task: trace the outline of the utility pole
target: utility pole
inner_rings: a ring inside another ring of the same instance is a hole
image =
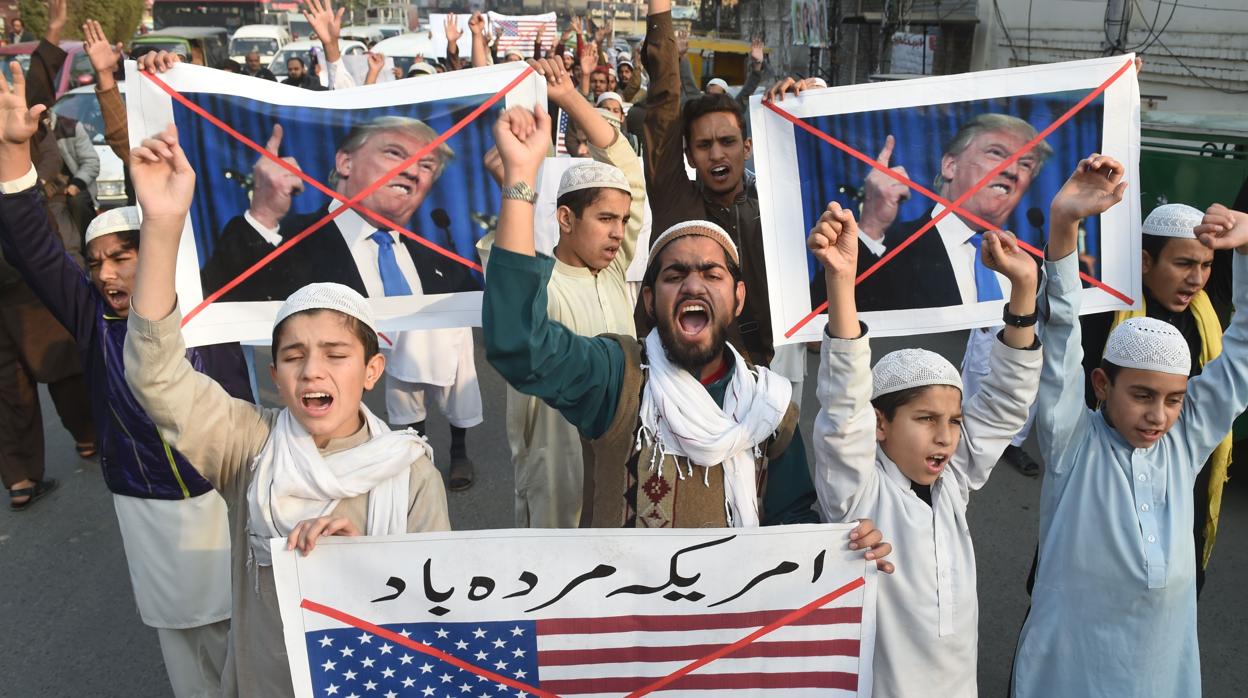
[[[1105,31],[1106,41],[1102,44],[1106,55],[1120,54],[1125,52],[1128,40],[1132,10],[1132,6],[1130,0],[1108,0],[1105,16]]]

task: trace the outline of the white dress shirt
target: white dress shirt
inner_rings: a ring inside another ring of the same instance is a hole
[[[1027,418],[1029,406],[1035,396],[1042,362],[1042,351],[1013,349],[996,339],[989,360],[990,370],[979,392],[965,401],[960,441],[931,490],[931,507],[914,492],[910,481],[875,441],[876,416],[871,404],[870,338],[836,339],[824,336],[817,390],[821,406],[814,423],[815,483],[821,515],[826,522],[843,522],[870,517],[893,543],[896,572],[879,584],[873,694],[878,698],[921,696],[968,698],[977,696],[977,579],[975,553],[966,517],[970,492],[983,487],[1002,452]]]
[[[351,253],[369,297],[385,297],[384,286],[380,277],[379,264],[379,253],[380,245],[369,237],[379,228],[363,218],[352,208],[337,216],[334,221]],[[398,268],[407,281],[413,295],[423,293],[420,279],[411,257],[399,234],[394,231],[385,231],[393,241],[393,248]],[[342,206],[341,202],[334,200],[329,204],[329,211],[333,212]]]
[[[953,269],[963,304],[978,302],[975,280],[975,261],[976,249],[969,241],[977,232],[969,227],[955,214],[950,214],[941,219],[935,226],[942,239]],[[1009,300],[1011,286],[1007,278],[1000,273],[996,274],[1003,298]],[[931,215],[934,219],[945,208],[941,205],[936,203]]]
[[[256,231],[258,235],[275,248],[281,245],[282,239],[279,226],[269,227],[265,226],[252,216],[249,210],[244,212],[243,216],[245,221]]]
[[[869,251],[877,257],[883,257],[887,249],[882,239],[878,240],[873,239],[864,231],[860,229],[858,233],[859,240],[866,246]]]

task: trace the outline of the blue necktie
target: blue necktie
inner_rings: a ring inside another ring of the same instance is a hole
[[[976,288],[977,302],[1001,300],[1003,295],[996,273],[984,265],[982,258],[983,233],[976,233],[968,240],[975,248],[975,256],[974,277]]]
[[[393,247],[395,243],[387,230],[377,230],[368,237],[378,245],[378,267],[384,290],[385,296],[411,295],[412,291],[407,281],[399,268]]]

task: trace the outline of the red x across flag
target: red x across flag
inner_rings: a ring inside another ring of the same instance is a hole
[[[998,165],[955,201],[950,201],[891,169],[885,164],[849,146],[842,141],[811,126],[773,102],[763,101],[765,107],[802,129],[941,205],[944,209],[861,274],[855,281],[860,284],[921,236],[929,231],[946,216],[955,213],[970,222],[987,230],[997,230],[995,226],[962,208],[963,204],[994,179],[1094,100],[1133,67],[1133,60],[1127,60],[1120,68],[1047,127]],[[1080,277],[1092,285],[1127,303],[1133,302],[1129,296],[1097,279],[1081,272]],[[828,308],[825,302],[786,331],[784,337],[790,337]],[[1041,257],[1043,252],[1020,240],[1018,245],[1034,256]]]

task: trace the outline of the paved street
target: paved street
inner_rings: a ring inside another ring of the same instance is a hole
[[[95,463],[80,462],[44,393],[44,420],[48,434],[48,474],[61,479],[61,489],[28,512],[14,513],[0,507],[0,577],[4,590],[0,602],[0,696],[25,698],[71,696],[169,696],[155,632],[139,623],[111,501]],[[994,698],[1004,696],[1014,644],[1027,605],[1024,583],[1035,545],[1039,483],[1003,466],[971,503],[969,515],[978,557],[980,612],[980,693]],[[1248,610],[1243,590],[1248,578],[1248,492],[1241,475],[1231,482],[1224,502],[1221,535],[1200,607],[1200,632],[1206,697],[1240,696],[1248,682]],[[504,384],[483,360],[478,341],[478,363],[486,405],[486,423],[470,432],[470,452],[477,464],[478,482],[468,493],[449,493],[453,526],[463,529],[507,527],[512,521],[512,482],[504,429]],[[964,333],[929,337],[929,345],[956,361],[960,356]],[[802,427],[807,440],[816,405],[814,395],[815,356],[811,355],[810,375],[806,385]],[[445,422],[436,414],[428,421],[440,463],[446,461],[449,436]],[[380,415],[385,410],[378,390],[367,401]],[[896,347],[898,342],[879,341],[876,352]],[[264,396],[271,405],[275,394],[266,386]]]

